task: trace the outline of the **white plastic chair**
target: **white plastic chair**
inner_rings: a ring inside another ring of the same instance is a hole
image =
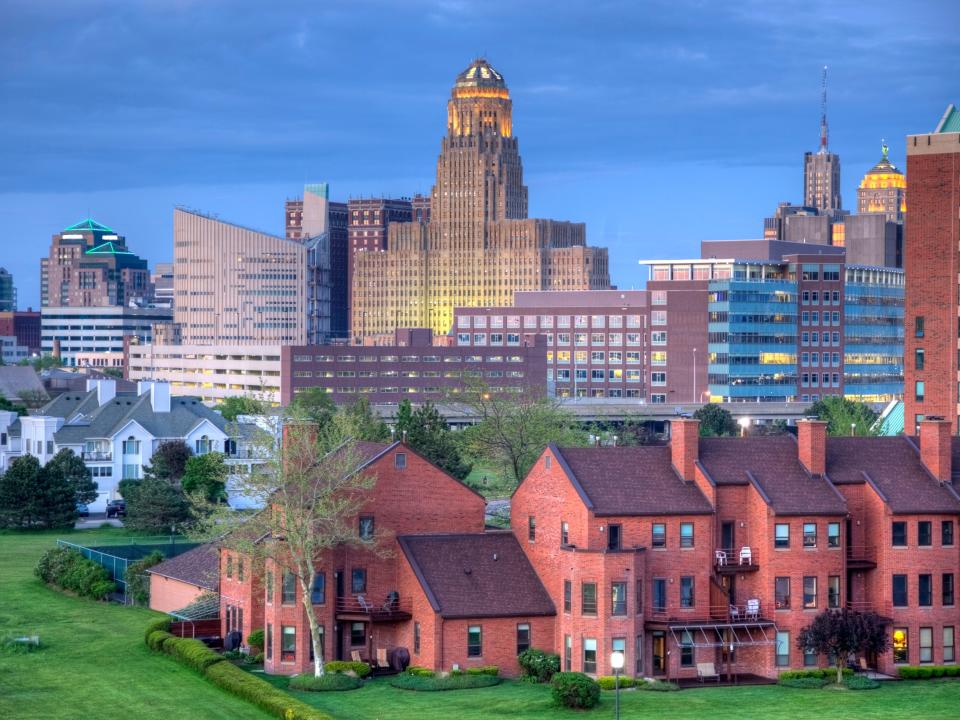
[[[760,603],[759,599],[753,598],[747,601],[746,612],[747,619],[757,620],[760,612]]]
[[[731,621],[738,621],[740,618],[740,609],[735,605],[730,604],[729,607],[729,613]]]
[[[715,556],[716,564],[719,566],[725,566],[728,564],[728,560],[727,553],[722,550],[715,550]]]
[[[742,546],[739,556],[739,565],[752,565],[752,549],[748,546]]]

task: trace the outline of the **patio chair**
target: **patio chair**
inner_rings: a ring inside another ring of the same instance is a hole
[[[760,601],[756,598],[752,598],[747,601],[746,608],[746,618],[752,620],[758,620],[760,609]]]
[[[710,679],[715,678],[718,685],[720,681],[720,675],[716,670],[714,663],[710,662],[696,664],[697,674],[700,683],[704,683],[705,679]]]
[[[387,648],[377,648],[376,653],[376,658],[375,669],[388,669],[391,667],[388,660]]]
[[[398,591],[392,591],[387,594],[387,596],[383,606],[383,612],[392,613],[397,611],[399,607],[399,601],[400,597]]]
[[[366,661],[362,658],[359,650],[351,650],[351,661],[359,663],[366,663]]]
[[[748,546],[743,546],[740,551],[739,556],[739,565],[752,565],[752,549]]]
[[[865,657],[859,657],[859,665],[860,671],[864,673],[868,673],[869,669],[867,661]]]
[[[734,621],[740,620],[741,616],[740,610],[738,606],[730,604],[729,607],[729,611],[730,619]]]
[[[715,550],[715,556],[716,564],[719,566],[726,566],[728,563],[727,553],[722,550]]]
[[[364,612],[370,612],[373,610],[373,606],[369,603],[367,601],[363,595],[358,595],[357,600]]]

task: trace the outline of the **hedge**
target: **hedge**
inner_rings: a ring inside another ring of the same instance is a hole
[[[660,680],[646,680],[638,679],[635,684],[636,690],[660,692],[666,692],[679,690],[679,686],[676,684],[668,681]]]
[[[599,703],[600,695],[600,687],[598,683],[584,673],[576,672],[556,672],[551,680],[553,702],[557,705],[570,708],[583,709],[593,708]]]
[[[945,677],[956,677],[960,676],[960,665],[947,665],[943,666],[929,665],[921,666],[903,666],[899,668],[899,677],[903,679],[927,679]]]
[[[163,640],[161,645],[164,652],[171,655],[184,664],[202,674],[213,664],[224,662],[225,658],[220,654],[212,650],[201,641],[189,638],[180,638],[171,635]]]
[[[75,593],[79,596],[97,600],[105,599],[108,595],[116,590],[116,585],[105,568],[86,558],[75,550],[64,547],[56,547],[48,550],[41,557],[35,569],[35,573],[43,582]]]
[[[468,675],[485,675],[495,677],[499,676],[499,667],[494,665],[484,666],[467,668],[465,672]]]
[[[338,672],[329,672],[319,678],[312,675],[299,675],[290,679],[289,688],[296,690],[313,692],[336,691],[344,691],[353,690],[361,687],[363,683],[359,678]]]
[[[206,678],[219,687],[251,703],[282,720],[333,720],[331,716],[304,703],[295,699],[283,691],[227,662],[222,662],[210,666],[205,673]]]
[[[862,675],[856,675],[845,679],[844,684],[849,690],[870,690],[880,688],[880,682]]]
[[[164,630],[157,630],[150,633],[146,639],[146,643],[151,650],[158,651],[163,651],[163,644],[166,639],[174,637],[172,634]]]
[[[367,663],[350,661],[327,661],[324,666],[326,671],[333,673],[342,673],[353,672],[359,678],[364,678],[370,674],[371,668]]]
[[[804,689],[821,689],[830,682],[822,677],[801,677],[797,678],[779,679],[778,684],[785,687]]]
[[[617,686],[616,676],[601,676],[597,678],[597,682],[600,686],[601,690],[615,690]],[[630,676],[619,676],[619,687],[622,689],[635,687],[635,679]]]
[[[156,631],[162,631],[169,632],[172,622],[171,618],[165,617],[153,621],[147,625],[144,636],[145,643],[149,644],[149,639],[152,633]]]
[[[502,681],[499,677],[481,674],[468,674],[462,673],[449,675],[445,677],[420,675],[407,673],[403,673],[390,678],[389,683],[393,687],[406,690],[430,692],[480,688],[494,686]]]
[[[265,634],[263,629],[258,629],[253,631],[248,635],[247,642],[249,646],[261,649],[265,648]]]
[[[437,674],[434,671],[428,668],[420,666],[409,666],[406,671],[406,673],[411,675],[423,677],[433,677]]]
[[[830,680],[836,679],[836,668],[815,668],[807,670],[790,670],[779,673],[779,681],[787,680],[811,678],[820,678]],[[842,672],[844,678],[849,678],[854,674],[852,669],[848,668],[844,668]]]

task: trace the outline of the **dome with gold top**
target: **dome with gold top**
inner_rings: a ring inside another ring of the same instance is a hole
[[[865,174],[857,190],[858,200],[858,211],[863,214],[868,213],[878,213],[886,215],[889,221],[902,221],[906,210],[906,177],[888,158],[889,149],[885,142],[882,145],[882,156],[879,162]]]
[[[506,84],[501,74],[493,68],[485,58],[477,58],[465,70],[458,75],[455,84],[455,88],[506,88]]]
[[[882,144],[882,158],[865,175],[859,187],[863,189],[882,189],[891,188],[906,189],[906,178],[898,168],[889,161],[888,154],[889,150],[888,145]]]

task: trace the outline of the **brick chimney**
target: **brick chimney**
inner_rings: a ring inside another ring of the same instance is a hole
[[[811,475],[818,476],[824,475],[826,471],[826,449],[827,421],[808,419],[797,420],[798,436],[798,446],[799,460]]]
[[[699,420],[687,418],[675,418],[670,421],[671,439],[670,443],[672,464],[685,482],[693,482],[695,478],[695,465],[699,455]]]
[[[935,476],[940,482],[950,482],[952,471],[951,461],[952,447],[952,427],[950,421],[941,419],[926,419],[920,422],[919,444],[921,460],[931,474]]]

